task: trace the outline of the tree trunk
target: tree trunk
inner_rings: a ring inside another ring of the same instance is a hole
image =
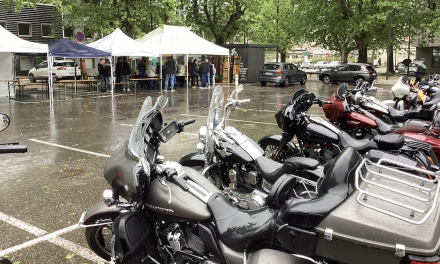
[[[286,53],[280,53],[281,61],[279,62],[286,62]]]
[[[82,80],[87,80],[87,72],[85,63],[85,59],[84,58],[80,58],[80,62],[81,72]]]
[[[341,58],[341,64],[343,64],[347,63],[348,57],[348,50],[344,47],[343,46],[340,50]]]
[[[358,45],[359,50],[358,51],[359,55],[358,62],[361,63],[368,63],[368,54],[367,50],[368,46],[366,44],[362,43],[361,45]]]
[[[390,74],[394,73],[394,69],[393,54],[393,49],[394,48],[390,47],[390,51],[388,55],[387,62],[387,66]]]

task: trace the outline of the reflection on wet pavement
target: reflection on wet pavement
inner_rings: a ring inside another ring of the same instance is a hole
[[[107,155],[111,155],[121,143],[127,139],[144,99],[148,96],[152,96],[154,101],[160,94],[153,91],[138,90],[136,97],[132,94],[117,94],[114,98],[107,94],[98,96],[82,92],[80,96],[69,94],[68,100],[56,100],[51,108],[44,94],[40,91],[27,92],[22,96],[10,101],[6,98],[0,98],[0,112],[10,115],[11,121],[10,127],[0,134],[3,142],[18,142],[28,145],[28,154],[10,154],[0,156],[3,168],[0,172],[0,190],[2,197],[0,212],[13,217],[50,233],[73,225],[78,222],[80,215],[92,205],[102,200],[102,191],[109,186],[102,174]],[[323,85],[322,83],[309,81],[305,86],[295,84],[287,88],[281,88],[273,86],[263,87],[253,84],[246,84],[242,93],[234,96],[238,99],[251,99],[250,103],[242,106],[230,114],[227,124],[246,134],[256,141],[268,134],[277,134],[281,132],[276,123],[274,116],[277,110],[284,106],[295,91],[304,88],[319,94],[326,99],[337,89],[337,85]],[[184,133],[178,135],[160,147],[161,154],[168,160],[178,161],[182,156],[196,151],[197,135],[200,126],[206,125],[206,118],[211,98],[212,90],[188,89],[179,88],[175,93],[167,93],[169,100],[168,106],[161,110],[165,121],[195,118],[196,122],[186,127]],[[36,245],[8,254],[13,260],[23,263],[90,263],[94,261],[77,255],[68,261],[66,255],[74,252],[48,242],[42,242]],[[0,221],[0,230],[8,235],[0,236],[0,248],[6,249],[36,237],[14,226]],[[62,236],[76,245],[88,248],[84,236],[84,230],[78,229]],[[372,94],[379,100],[392,99],[390,86],[379,86],[385,89]],[[323,110],[314,105],[307,114],[323,115]],[[231,85],[223,85],[225,96],[229,96],[235,87]],[[52,261],[46,262],[49,253]],[[41,144],[46,142],[54,144]]]

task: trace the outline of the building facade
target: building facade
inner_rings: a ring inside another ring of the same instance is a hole
[[[427,68],[426,73],[430,74],[433,73],[440,73],[440,37],[433,41],[429,43],[422,45],[422,41],[420,37],[414,40],[413,44],[416,48],[416,58],[423,58],[425,59],[425,63],[424,63]]]

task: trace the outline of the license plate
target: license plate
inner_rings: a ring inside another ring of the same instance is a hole
[[[376,76],[376,73],[373,73],[373,76]]]
[[[272,75],[274,73],[266,72],[265,75]]]
[[[70,72],[69,75],[74,75],[74,72]]]

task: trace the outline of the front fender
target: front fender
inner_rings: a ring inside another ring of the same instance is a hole
[[[114,205],[109,207],[102,201],[94,205],[87,211],[83,213],[78,224],[82,227],[86,227],[103,225],[112,224],[115,218],[119,216],[120,208],[118,208]]]
[[[280,135],[267,135],[258,141],[258,143],[264,150],[267,145],[274,145],[279,146],[281,142],[282,138],[282,136]],[[286,143],[285,148],[287,147],[288,149],[288,156],[291,157],[292,155],[296,155],[300,153],[300,152],[297,147],[293,142],[290,141]]]
[[[205,155],[203,154],[195,153],[191,153],[185,156],[180,159],[179,163],[183,166],[191,167],[191,168],[199,166],[202,168],[205,166]]]

